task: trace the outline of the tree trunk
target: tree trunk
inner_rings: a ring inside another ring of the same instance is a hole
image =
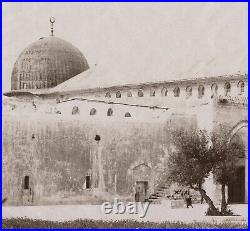
[[[199,187],[199,191],[201,195],[204,199],[208,205],[210,209],[212,214],[210,215],[217,216],[221,214],[219,212],[214,205],[212,200],[210,198],[206,193],[204,189],[200,188]]]
[[[224,213],[226,212],[227,208],[227,206],[225,194],[225,183],[223,183],[221,189],[222,196],[221,207],[221,212]]]

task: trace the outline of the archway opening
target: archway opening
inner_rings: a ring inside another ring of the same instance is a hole
[[[229,142],[230,145],[234,144],[241,145],[244,147],[244,154],[238,158],[236,165],[235,175],[234,179],[231,179],[228,185],[228,203],[247,203],[248,201],[248,125],[247,121],[243,121],[239,123],[232,129]]]

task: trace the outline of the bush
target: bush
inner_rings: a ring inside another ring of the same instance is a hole
[[[235,222],[226,221],[222,223],[210,222],[193,222],[189,223],[179,222],[172,222],[168,221],[156,223],[157,222],[142,222],[134,220],[124,220],[108,221],[96,220],[98,221],[92,220],[83,220],[67,221],[61,222],[40,220],[34,219],[36,220],[25,218],[13,218],[9,219],[2,219],[2,228],[232,228],[247,228],[247,223],[245,222],[242,223],[233,221]]]
[[[219,103],[223,104],[227,104],[228,102],[228,100],[223,98],[221,99],[219,99]]]

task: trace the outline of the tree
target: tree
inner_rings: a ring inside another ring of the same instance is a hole
[[[229,127],[223,125],[218,126],[213,132],[211,136],[211,141],[212,143],[211,150],[213,158],[213,167],[212,172],[217,183],[221,184],[221,193],[222,197],[221,204],[221,213],[224,214],[227,212],[227,204],[226,200],[225,191],[226,186],[231,182],[236,179],[237,164],[240,158],[244,158],[245,152],[244,148],[244,144],[239,137],[235,136],[234,138],[234,142],[231,140]]]
[[[178,129],[172,132],[172,142],[174,149],[170,154],[168,164],[169,171],[168,178],[171,182],[175,182],[180,185],[189,187],[199,192],[209,206],[212,215],[219,215],[219,213],[210,197],[206,193],[204,189],[202,189],[202,185],[211,172],[213,167],[214,161],[212,154],[210,150],[211,142],[210,138],[208,134],[205,130],[199,130],[196,128],[191,128],[187,130],[183,129]]]

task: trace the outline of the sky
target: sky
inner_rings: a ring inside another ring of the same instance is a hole
[[[248,37],[247,3],[50,3],[2,3],[2,34],[3,64],[2,91],[9,91],[12,68],[19,54],[31,43],[39,39],[50,35],[50,25],[49,20],[51,16],[55,17],[54,34],[78,47],[83,53],[91,67],[96,65],[103,70],[102,82],[113,82],[136,83],[211,76],[218,75],[241,73],[247,73]],[[122,73],[115,76],[108,73]],[[94,83],[98,84],[98,79],[93,79]]]

